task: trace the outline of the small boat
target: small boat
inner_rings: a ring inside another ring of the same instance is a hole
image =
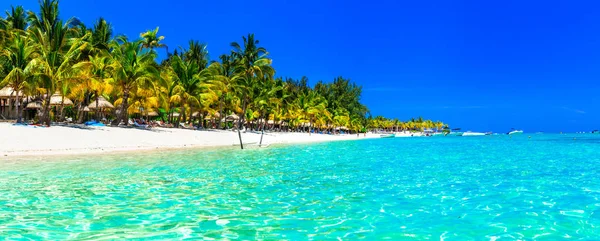
[[[461,136],[465,133],[463,132],[451,132],[447,134],[445,135],[447,136]]]
[[[382,138],[394,138],[395,136],[395,134],[391,133],[393,134],[383,134],[379,136]]]
[[[523,134],[523,131],[521,130],[513,130],[515,129],[512,130],[506,134],[510,135]]]
[[[476,132],[466,131],[468,132],[464,132],[462,136],[485,136],[486,134],[487,133]]]

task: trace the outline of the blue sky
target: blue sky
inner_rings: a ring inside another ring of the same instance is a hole
[[[363,101],[371,110],[372,114],[403,119],[419,116],[444,121],[466,130],[504,132],[513,127],[532,132],[587,131],[600,128],[600,2],[586,1],[315,1],[205,1],[183,0],[178,1],[96,0],[61,0],[61,13],[63,18],[76,16],[90,26],[97,17],[103,16],[113,24],[116,32],[136,37],[142,32],[160,25],[160,34],[166,37],[165,42],[172,49],[194,39],[207,43],[212,59],[230,51],[229,42],[241,40],[241,36],[252,32],[271,53],[278,76],[298,78],[306,75],[312,84],[319,80],[330,81],[339,75],[349,78],[363,86]],[[0,6],[7,10],[10,5],[19,4],[37,11],[37,0],[3,0]]]

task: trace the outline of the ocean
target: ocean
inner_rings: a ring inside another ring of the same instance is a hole
[[[0,237],[11,239],[83,240],[116,239],[167,240],[171,239],[288,240],[379,240],[383,239],[444,240],[519,240],[599,239],[600,232],[600,135],[526,134],[518,136],[395,138],[333,142],[242,150],[232,149],[160,151],[103,155],[24,158],[0,160]]]

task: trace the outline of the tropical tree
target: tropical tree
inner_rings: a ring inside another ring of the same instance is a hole
[[[11,36],[10,44],[3,49],[0,59],[1,66],[3,70],[8,72],[4,78],[0,83],[0,88],[7,86],[11,87],[16,93],[16,99],[17,123],[21,123],[22,117],[20,102],[21,99],[19,94],[23,92],[28,82],[27,80],[33,76],[32,70],[33,68],[31,61],[36,57],[37,51],[36,45],[34,43],[25,33],[17,32],[12,32],[12,38]]]
[[[300,109],[305,120],[309,122],[309,134],[312,133],[313,127],[313,123],[318,115],[325,113],[327,106],[327,101],[320,95],[316,91],[310,90],[307,94],[301,95],[298,99],[298,105]]]
[[[35,74],[34,75],[38,90],[45,95],[42,116],[39,120],[49,126],[51,121],[50,116],[50,99],[57,87],[61,85],[63,81],[72,81],[72,66],[77,57],[85,47],[85,42],[80,38],[73,38],[73,27],[79,23],[74,17],[64,22],[59,17],[58,0],[44,0],[40,2],[40,11],[39,15],[29,11],[28,18],[30,25],[28,29],[33,40],[40,45],[39,55],[32,62]]]
[[[130,43],[125,36],[120,36],[111,43],[113,51],[111,52],[115,66],[112,81],[113,86],[121,92],[121,98],[115,104],[121,106],[116,118],[111,125],[118,125],[123,119],[126,126],[128,124],[127,120],[129,104],[128,101],[132,94],[138,93],[139,89],[147,91],[152,91],[156,88],[155,84],[160,78],[160,74],[154,61],[156,54],[152,51],[143,52],[140,47],[142,46],[142,40],[137,40]]]
[[[141,48],[146,48],[152,50],[156,48],[167,48],[167,52],[169,51],[168,50],[167,46],[163,43],[160,41],[164,40],[164,36],[160,36],[158,35],[159,27],[157,27],[153,30],[149,30],[140,34],[141,39],[142,37],[142,41],[140,47]]]
[[[271,65],[272,60],[267,57],[268,53],[266,49],[258,46],[259,41],[254,39],[254,34],[249,34],[247,37],[243,37],[243,41],[241,45],[236,42],[231,43],[231,45],[234,49],[231,54],[235,59],[235,64],[234,71],[235,75],[232,79],[234,91],[240,96],[242,109],[242,114],[238,122],[238,134],[241,149],[243,149],[243,145],[240,131],[244,122],[245,123],[246,112],[252,98],[252,91],[258,80],[263,79],[266,75],[272,77],[274,74],[274,70]]]

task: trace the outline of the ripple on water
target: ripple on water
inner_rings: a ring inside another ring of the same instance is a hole
[[[185,151],[139,154],[11,160],[0,166],[0,236],[15,239],[159,239],[238,239],[242,240],[269,239],[303,240],[308,239],[376,240],[429,239],[451,240],[556,239],[593,239],[600,236],[600,196],[597,146],[600,142],[588,141],[573,143],[557,135],[546,135],[533,138],[433,138],[372,140],[349,142],[324,143],[253,150]]]

